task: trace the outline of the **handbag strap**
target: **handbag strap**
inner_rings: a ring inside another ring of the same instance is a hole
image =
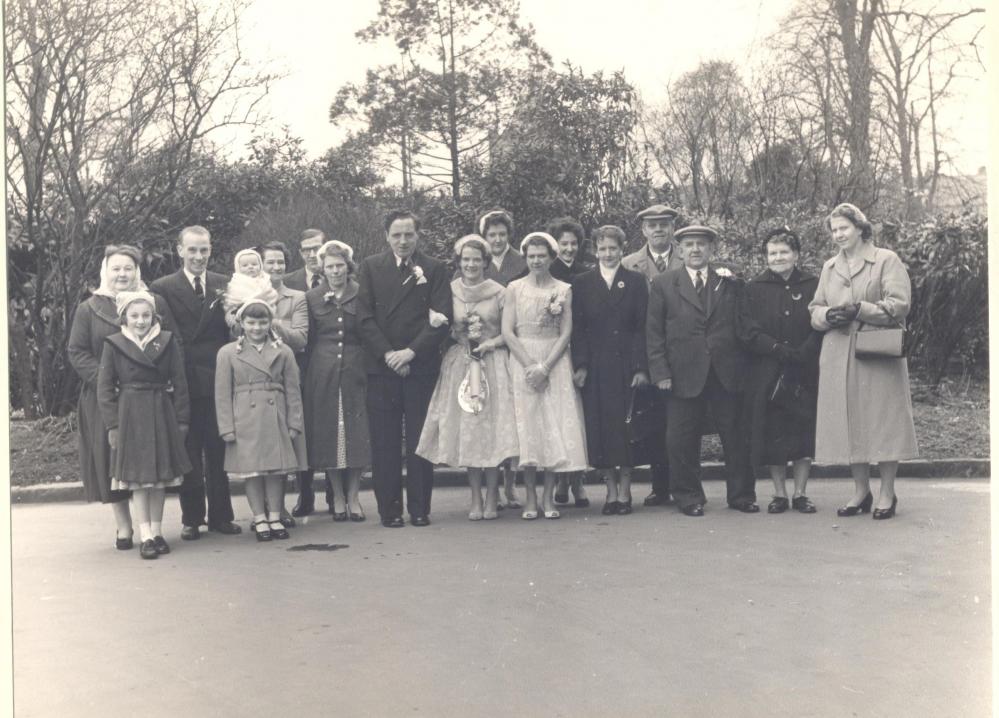
[[[879,303],[877,305],[885,314],[895,325],[896,327],[905,331],[904,325],[896,318],[888,310],[883,304]],[[865,323],[864,321],[860,320],[858,327],[858,332],[862,329]]]

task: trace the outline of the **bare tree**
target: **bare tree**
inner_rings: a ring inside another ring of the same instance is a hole
[[[271,77],[250,67],[239,46],[239,18],[245,2],[218,3],[211,12],[192,0],[53,0],[39,4],[28,0],[8,0],[4,5],[5,127],[10,294],[23,302],[24,311],[12,312],[11,323],[33,343],[35,356],[11,356],[12,362],[33,366],[38,408],[47,413],[63,410],[76,385],[64,355],[67,332],[88,271],[105,243],[136,240],[136,233],[175,190],[194,153],[212,131],[221,127],[255,122],[255,109]]]

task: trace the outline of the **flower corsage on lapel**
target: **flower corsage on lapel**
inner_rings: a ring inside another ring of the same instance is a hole
[[[716,293],[724,281],[729,280],[734,280],[734,275],[731,271],[724,267],[719,267],[715,269],[715,274],[720,278],[714,289]]]
[[[424,274],[423,268],[418,265],[414,264],[411,267],[410,274],[403,283],[404,284],[408,283],[411,279],[415,278],[415,284],[418,286],[422,284],[426,284],[427,280]]]
[[[213,310],[218,304],[224,300],[224,289],[217,288],[213,290],[214,298],[211,302],[208,307],[209,311]]]
[[[334,291],[329,291],[323,294],[323,300],[325,304],[333,304],[336,300],[336,296]]]
[[[564,297],[556,290],[551,294],[546,308],[547,312],[551,317],[556,318],[560,317],[563,312],[564,302]]]

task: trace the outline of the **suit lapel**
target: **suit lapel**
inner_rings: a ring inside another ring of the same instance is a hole
[[[202,302],[198,300],[191,285],[188,281],[182,269],[173,274],[172,281],[173,284],[172,291],[183,307],[189,314],[193,322],[199,322],[202,309]]]
[[[684,270],[676,273],[676,281],[679,295],[695,308],[702,313],[706,313],[698,295],[695,290],[688,273]]]
[[[386,314],[389,315],[394,311],[413,290],[417,283],[417,278],[412,272],[412,268],[420,265],[421,255],[417,252],[410,257],[410,272],[403,277],[395,261],[395,256],[389,253],[389,258],[391,261],[391,269],[394,270],[396,279],[396,289],[395,294]]]
[[[599,268],[596,270],[601,284],[605,292],[609,293],[609,305],[615,306],[623,299],[627,289],[627,283],[624,277],[620,264],[615,272],[609,290],[603,279],[599,272]]]

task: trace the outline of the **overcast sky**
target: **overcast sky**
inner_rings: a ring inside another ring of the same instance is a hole
[[[760,49],[793,3],[789,0],[521,0],[521,19],[534,25],[539,44],[550,52],[556,63],[568,60],[588,72],[622,70],[648,101],[662,100],[665,83],[707,59],[726,59],[745,66],[753,49]],[[366,68],[395,61],[394,47],[359,42],[353,34],[377,15],[378,0],[258,0],[243,20],[247,54],[254,59],[268,60],[286,76],[274,85],[267,102],[275,126],[287,124],[293,134],[303,138],[310,156],[319,155],[343,136],[327,122],[328,106],[341,84],[363,80]],[[968,84],[968,100],[951,105],[949,123],[961,140],[960,169],[972,172],[985,163],[987,125],[984,81]],[[228,141],[230,152],[239,155],[246,137]]]

